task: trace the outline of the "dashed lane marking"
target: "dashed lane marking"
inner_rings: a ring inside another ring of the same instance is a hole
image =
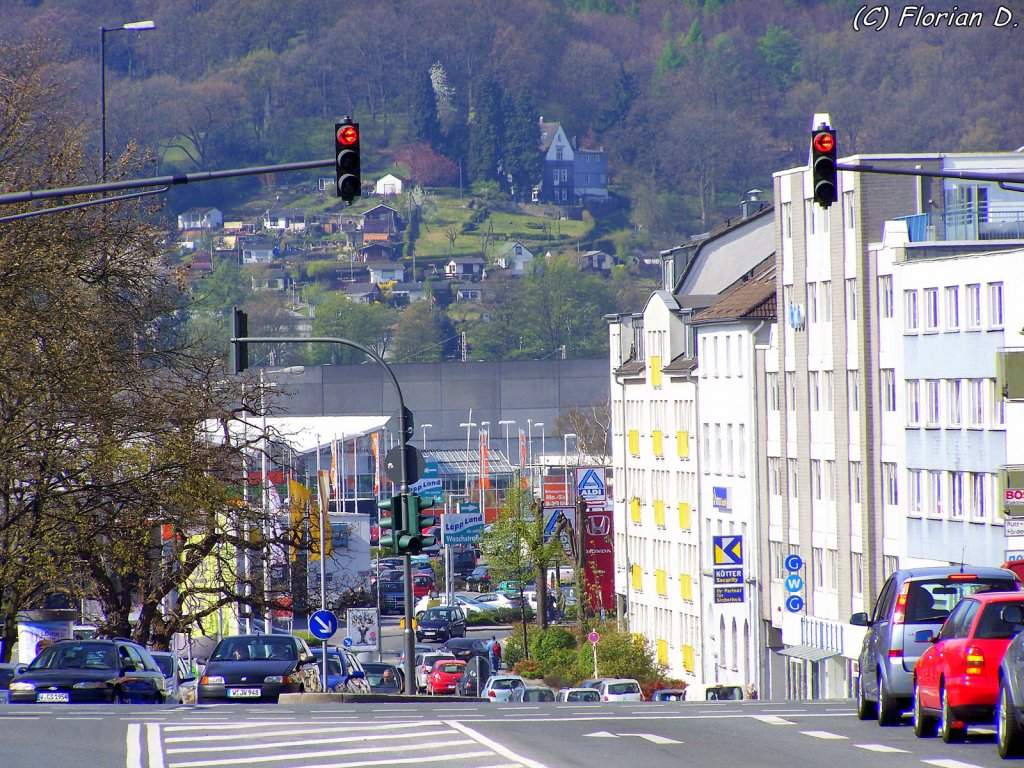
[[[907,753],[910,751],[880,744],[854,744],[855,747],[874,752],[883,753]]]
[[[801,731],[800,734],[820,739],[829,740],[848,740],[847,736],[840,735],[825,731],[819,731]]]
[[[795,724],[794,722],[775,715],[754,715],[752,718],[766,724],[773,725],[791,725]]]

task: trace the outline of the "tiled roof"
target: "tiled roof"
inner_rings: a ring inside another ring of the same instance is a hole
[[[695,358],[688,358],[681,355],[662,368],[663,373],[676,374],[686,374],[691,372],[697,367],[697,362]]]
[[[642,360],[635,360],[631,359],[613,371],[614,375],[621,376],[635,376],[643,373],[646,368],[646,363]]]
[[[540,122],[540,127],[541,137],[540,148],[542,153],[546,153],[549,148],[560,125],[558,122]]]
[[[696,323],[720,320],[752,318],[775,318],[777,313],[776,286],[775,282],[776,274],[774,256],[758,266],[753,276],[727,291],[719,301],[694,316],[692,322]]]

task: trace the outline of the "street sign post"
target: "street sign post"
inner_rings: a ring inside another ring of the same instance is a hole
[[[322,641],[322,685],[326,687],[328,675],[327,641],[334,635],[338,628],[338,620],[334,613],[328,610],[322,609],[313,613],[309,619],[309,630],[312,635]]]
[[[588,639],[592,645],[594,678],[599,678],[598,671],[597,653],[596,648],[601,635],[596,631],[591,631],[588,636]]]

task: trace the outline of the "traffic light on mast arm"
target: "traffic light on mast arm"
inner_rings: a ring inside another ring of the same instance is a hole
[[[359,124],[353,122],[350,118],[346,117],[335,125],[336,184],[336,194],[351,205],[355,197],[359,196],[361,192],[361,180],[360,139]]]
[[[409,532],[417,537],[419,551],[435,546],[437,542],[436,536],[424,535],[422,531],[440,524],[438,518],[432,515],[421,515],[422,511],[434,507],[437,502],[436,498],[428,497],[424,498],[413,492],[409,496]]]
[[[823,124],[817,129],[812,131],[811,152],[812,179],[813,189],[813,200],[821,206],[826,209],[837,200],[837,176],[835,131]]]
[[[248,368],[248,343],[235,341],[232,345],[232,350],[229,360],[230,373],[237,374]],[[247,316],[245,312],[233,306],[231,321],[231,339],[240,338],[248,336]]]

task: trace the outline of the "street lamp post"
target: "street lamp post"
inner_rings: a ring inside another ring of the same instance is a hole
[[[142,31],[155,29],[155,23],[152,19],[127,23],[119,27],[111,28],[101,27],[100,67],[101,73],[101,164],[101,171],[102,181],[106,183],[106,165],[107,161],[106,138],[105,79],[105,36],[108,32],[119,31]]]
[[[471,429],[478,426],[477,423],[471,421],[471,410],[470,413],[470,420],[458,426],[466,428],[466,451],[465,464],[466,468],[465,475],[465,492],[467,499],[470,498],[469,484],[470,468],[470,464],[469,457],[470,451]]]
[[[568,506],[570,502],[568,466],[567,457],[567,447],[568,439],[571,438],[576,439],[577,435],[574,433],[567,433],[563,435],[563,470],[565,497],[565,502]]]
[[[480,477],[479,502],[481,511],[485,513],[485,504],[483,474],[484,468],[483,464],[484,454],[484,450],[479,450],[479,473]],[[481,442],[489,457],[489,432],[488,428],[491,422],[482,420],[479,424],[480,428]]]
[[[504,428],[504,434],[506,445],[506,457],[511,464],[510,452],[509,429],[510,426],[518,423],[514,420],[499,420],[498,424]]]
[[[434,426],[431,424],[427,423],[421,425],[422,432],[423,436],[422,445],[423,450],[426,451],[427,447],[427,429]]]

